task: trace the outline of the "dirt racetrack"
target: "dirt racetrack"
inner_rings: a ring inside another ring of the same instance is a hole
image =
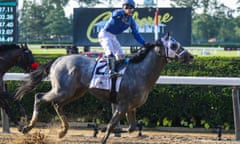
[[[220,142],[216,133],[184,133],[168,132],[152,131],[148,131],[142,130],[142,136],[138,136],[139,132],[138,131],[131,133],[122,133],[120,137],[115,137],[113,133],[110,136],[107,143],[112,144],[240,144],[240,142],[235,141],[235,134],[226,134],[222,133],[221,140]],[[97,138],[93,137],[93,130],[85,129],[86,130],[76,129],[72,129],[70,128],[67,134],[64,138],[60,139],[57,136],[59,128],[46,128],[42,129],[38,128],[34,128],[29,134],[25,135],[22,134],[17,131],[15,127],[10,129],[11,133],[10,134],[2,133],[0,135],[0,144],[99,144],[104,133],[100,132],[97,136]]]

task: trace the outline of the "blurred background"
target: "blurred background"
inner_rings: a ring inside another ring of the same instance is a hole
[[[73,8],[110,8],[121,7],[121,1],[117,0],[106,0],[108,1],[100,0],[18,0],[18,20],[19,42],[38,43],[42,43],[51,41],[53,43],[72,43],[73,39]],[[202,46],[200,45],[208,46],[221,46],[238,47],[240,36],[240,18],[239,14],[240,0],[231,0],[227,1],[221,0],[150,0],[136,0],[137,8],[159,8],[160,12],[162,8],[191,8],[191,46]]]

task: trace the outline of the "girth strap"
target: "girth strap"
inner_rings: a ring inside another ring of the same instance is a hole
[[[117,77],[113,77],[111,80],[112,82],[110,94],[110,100],[112,103],[116,103],[117,101],[116,97],[117,97],[116,87],[116,83]]]

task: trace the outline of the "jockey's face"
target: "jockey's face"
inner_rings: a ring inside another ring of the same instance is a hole
[[[124,7],[123,8],[126,14],[128,15],[132,15],[134,10],[134,7],[132,5],[126,4],[122,6]]]

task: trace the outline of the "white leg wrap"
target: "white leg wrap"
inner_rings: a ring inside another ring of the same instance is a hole
[[[31,117],[36,118],[38,114],[38,113],[39,112],[35,111],[33,112],[33,116]]]

